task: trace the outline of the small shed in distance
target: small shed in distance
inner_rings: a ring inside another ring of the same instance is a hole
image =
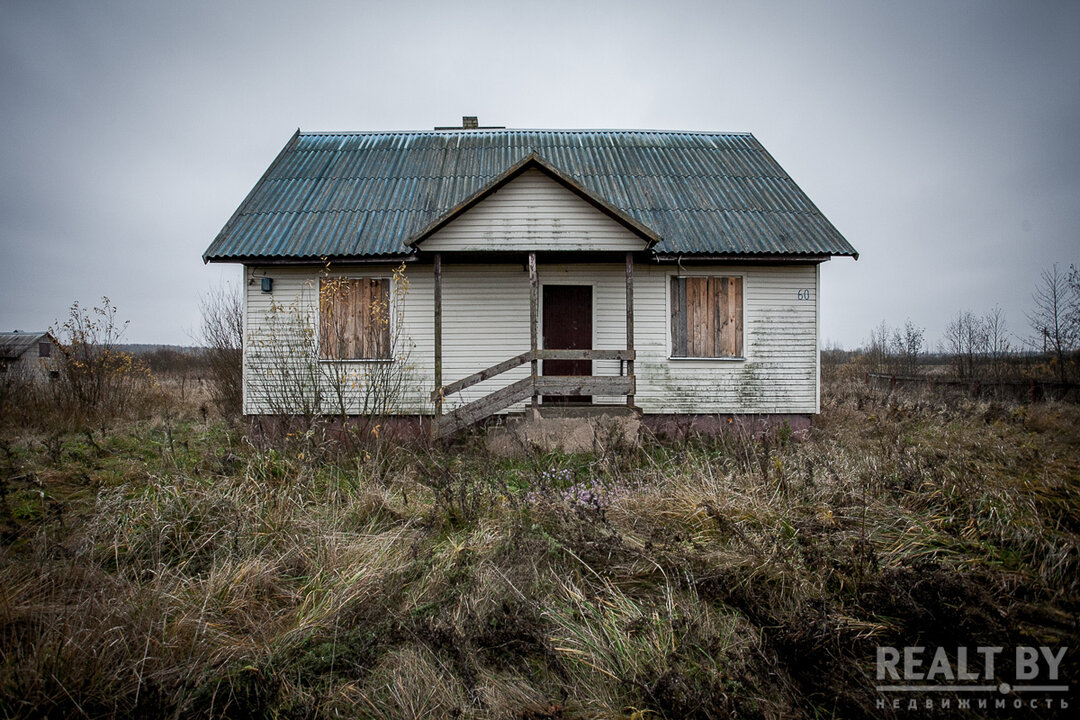
[[[59,367],[59,351],[56,341],[48,331],[24,332],[16,330],[12,332],[0,332],[0,372],[13,374],[17,373],[31,380],[42,380],[55,377]]]

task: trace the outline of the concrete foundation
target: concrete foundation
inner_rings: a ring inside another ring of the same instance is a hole
[[[760,437],[765,434],[785,430],[793,437],[800,440],[808,437],[812,424],[812,416],[804,414],[756,414],[700,415],[684,414],[682,415],[643,415],[642,421],[645,428],[660,440],[684,440],[698,436],[713,436],[726,432],[736,432],[748,434],[754,437]]]
[[[807,438],[812,424],[812,416],[803,414],[715,415],[642,415],[639,409],[620,405],[553,405],[540,405],[536,418],[531,410],[489,419],[484,440],[491,451],[498,455],[514,455],[529,450],[576,452],[589,452],[615,444],[638,445],[644,437],[652,436],[661,441],[681,441],[728,432],[746,433],[756,438],[771,432],[788,432],[796,439]],[[396,442],[431,442],[431,416],[393,416],[381,419],[375,431],[380,439]],[[265,415],[248,416],[250,438],[255,441],[278,442],[290,432],[302,431],[299,421]],[[340,423],[336,419],[326,418],[318,429],[330,439],[341,435]],[[347,421],[354,431],[366,425],[354,417]]]
[[[488,450],[497,456],[513,456],[528,450],[552,451],[557,450],[570,453],[591,452],[616,446],[636,446],[640,441],[641,421],[638,409],[625,406],[600,406],[594,405],[572,406],[544,405],[535,413],[529,409],[523,414],[509,417],[504,425],[489,428],[486,438]]]

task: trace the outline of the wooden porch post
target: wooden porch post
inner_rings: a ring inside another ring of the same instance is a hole
[[[539,340],[538,334],[539,298],[538,278],[537,274],[536,253],[534,251],[529,253],[530,301],[530,327],[531,349],[533,356],[531,363],[531,373],[535,392],[538,375],[538,361],[535,356],[538,350]],[[534,392],[531,400],[531,404],[534,415],[538,412],[538,395]]]
[[[625,256],[626,268],[626,348],[629,352],[634,350],[634,316],[633,293],[633,274],[634,262],[632,253],[627,252]],[[634,360],[630,358],[627,362],[627,375],[634,379]],[[635,395],[631,394],[625,399],[628,406],[634,406]]]
[[[442,341],[442,282],[441,253],[434,253],[434,383],[436,392],[443,386],[442,372],[443,368]],[[437,420],[442,414],[444,399],[440,392],[435,399],[435,413]]]

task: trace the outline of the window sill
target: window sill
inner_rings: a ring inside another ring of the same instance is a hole
[[[748,359],[744,356],[709,357],[671,356],[667,358],[670,361],[690,361],[723,362],[744,362]]]
[[[317,361],[321,364],[342,363],[393,363],[395,359],[389,358],[363,358],[337,359],[329,359],[321,358]]]

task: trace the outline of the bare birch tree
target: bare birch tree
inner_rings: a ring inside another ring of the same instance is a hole
[[[889,346],[889,352],[894,368],[897,373],[909,376],[919,375],[920,369],[920,359],[925,351],[924,337],[925,333],[924,329],[917,326],[908,318],[902,328],[897,328],[893,330]]]
[[[983,353],[989,363],[989,375],[996,380],[1001,380],[1006,371],[1006,363],[1009,355],[1012,350],[1004,311],[1000,306],[996,307],[982,318],[983,338],[984,342]]]
[[[1070,268],[1070,273],[1066,276],[1055,263],[1050,269],[1042,272],[1032,297],[1035,307],[1028,315],[1029,322],[1034,333],[1031,339],[1033,346],[1052,356],[1052,363],[1060,381],[1066,381],[1068,356],[1077,346],[1080,336],[1080,286],[1074,266]]]

